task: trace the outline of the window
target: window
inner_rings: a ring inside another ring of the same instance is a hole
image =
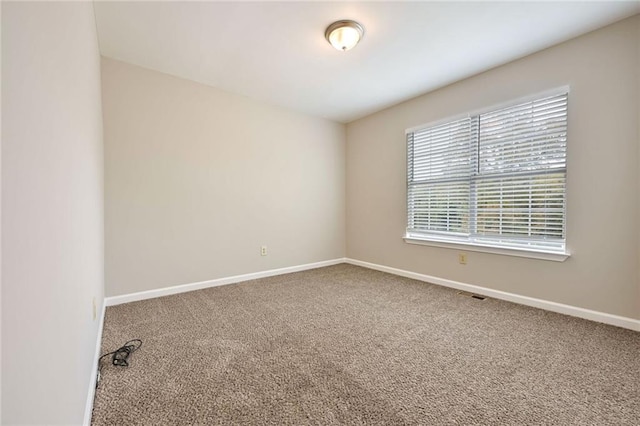
[[[556,94],[494,110],[407,131],[408,159],[408,213],[407,240],[465,244],[470,246],[496,248],[565,255],[566,202],[565,197],[568,93]]]

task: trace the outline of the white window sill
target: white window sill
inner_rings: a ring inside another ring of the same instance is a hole
[[[406,243],[420,245],[432,246],[458,250],[472,251],[479,252],[503,255],[529,258],[560,262],[564,261],[571,255],[568,253],[554,253],[531,250],[517,248],[495,247],[478,244],[454,242],[419,238],[411,236],[402,237]]]

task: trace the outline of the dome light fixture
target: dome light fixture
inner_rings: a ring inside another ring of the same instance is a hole
[[[341,20],[335,22],[328,26],[325,32],[325,37],[330,44],[336,49],[342,51],[346,51],[355,47],[362,38],[364,34],[364,29],[362,25],[352,20]]]

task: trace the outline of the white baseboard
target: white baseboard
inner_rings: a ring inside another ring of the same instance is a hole
[[[96,345],[89,385],[83,423],[84,426],[90,426],[91,422],[93,405],[94,401],[96,388],[98,369],[98,362],[100,355],[103,330],[106,306],[106,302],[103,300],[98,329]]]
[[[515,294],[441,278],[385,266],[348,258],[344,262],[351,264],[413,279],[469,292],[528,306],[603,323],[637,331],[640,331],[640,320],[615,315],[554,302]]]
[[[279,275],[307,270],[344,263],[347,261],[343,258],[336,259],[295,266],[276,269],[228,277],[205,281],[174,286],[117,296],[107,297],[105,301],[106,306],[110,306],[137,301],[181,293],[207,288],[225,285],[250,280]]]
[[[422,281],[516,303],[568,315],[629,329],[640,332],[640,320],[601,312],[559,303],[530,297],[437,277],[358,260],[349,258],[339,258],[331,260],[240,275],[193,283],[105,298],[104,306],[110,306],[159,297],[250,280],[312,269],[343,263],[347,263]],[[102,322],[100,328],[100,337],[102,332]]]

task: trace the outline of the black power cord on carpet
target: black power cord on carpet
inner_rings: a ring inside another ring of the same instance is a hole
[[[96,383],[96,388],[100,380],[101,373],[102,367],[102,359],[112,354],[112,365],[124,367],[128,367],[129,365],[128,359],[131,354],[137,350],[142,346],[142,339],[133,339],[125,343],[122,347],[121,347],[112,352],[107,353],[103,355],[99,358],[98,365],[98,375]]]

